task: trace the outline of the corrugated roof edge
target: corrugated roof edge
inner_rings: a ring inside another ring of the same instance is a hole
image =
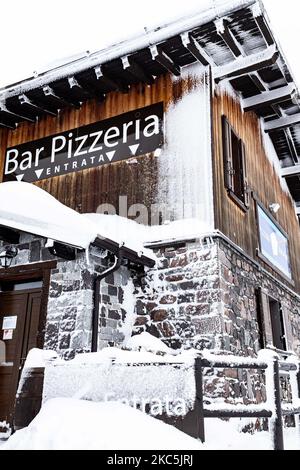
[[[145,34],[111,46],[80,59],[47,71],[35,77],[31,77],[20,82],[6,86],[0,89],[0,101],[4,100],[9,97],[21,94],[31,90],[45,86],[59,79],[64,78],[110,61],[114,60],[155,44],[159,44],[169,38],[185,32],[205,24],[215,19],[255,4],[260,4],[264,12],[264,7],[261,0],[231,0],[224,2],[220,7],[214,6],[195,15],[185,17],[163,26],[149,31]]]

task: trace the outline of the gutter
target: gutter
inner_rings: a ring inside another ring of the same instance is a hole
[[[96,247],[110,251],[114,256],[114,262],[112,266],[100,274],[95,276],[94,283],[94,303],[92,323],[92,341],[91,352],[97,352],[98,348],[99,317],[100,309],[100,293],[101,281],[105,279],[108,275],[112,274],[121,267],[124,259],[128,260],[135,264],[144,266],[152,269],[156,264],[154,260],[141,254],[141,255],[125,246],[120,247],[117,243],[111,240],[98,237],[93,244]]]

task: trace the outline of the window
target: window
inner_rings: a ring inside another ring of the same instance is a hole
[[[225,116],[222,116],[223,149],[224,169],[225,186],[227,189],[230,197],[246,211],[249,206],[249,194],[246,171],[245,150],[245,146],[242,140],[238,137]]]
[[[259,256],[266,262],[272,265],[273,268],[279,271],[291,280],[292,278],[289,255],[288,237],[279,226],[276,221],[271,215],[268,215],[261,205],[257,202],[257,214],[259,234]]]
[[[267,295],[262,289],[257,289],[257,320],[260,334],[259,341],[260,348],[272,347],[280,351],[286,351],[290,348],[292,351],[293,338],[291,326],[289,318],[289,312],[280,302]]]

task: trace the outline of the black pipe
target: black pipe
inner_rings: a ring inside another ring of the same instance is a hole
[[[112,267],[108,268],[107,270],[100,274],[95,276],[94,285],[94,304],[92,326],[92,341],[91,352],[98,352],[98,341],[99,323],[100,301],[100,287],[101,281],[107,277],[108,275],[113,273],[118,270],[121,266],[123,258],[119,250],[119,253],[114,255],[115,257],[115,261]]]

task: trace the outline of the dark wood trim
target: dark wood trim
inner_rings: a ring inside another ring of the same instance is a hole
[[[252,198],[253,198],[256,204],[256,218],[258,223],[259,223],[258,218],[257,210],[257,206],[261,206],[260,207],[266,214],[276,226],[281,233],[289,240],[289,236],[288,235],[284,230],[277,220],[276,220],[272,214],[260,200],[255,192],[252,193]],[[259,227],[259,225],[258,224],[258,229]]]
[[[262,254],[259,248],[257,250],[257,257],[266,264],[274,271],[279,275],[287,282],[292,286],[295,287],[295,283],[292,279],[287,276],[278,268]]]
[[[244,204],[242,200],[241,201],[237,195],[236,197],[236,195],[232,190],[228,189],[227,190],[228,195],[233,202],[245,213],[246,213],[249,211],[249,207],[248,207]]]
[[[26,280],[37,278],[43,278],[43,271],[48,270],[55,269],[57,265],[57,261],[48,261],[44,262],[32,264],[16,266],[6,269],[0,269],[0,281],[12,281],[21,279]]]
[[[4,270],[0,270],[0,281],[12,281],[25,280],[38,279],[42,280],[42,289],[40,312],[38,333],[37,340],[37,347],[43,350],[47,316],[47,310],[50,284],[51,270],[56,268],[57,264],[56,260],[46,262],[17,266]]]

